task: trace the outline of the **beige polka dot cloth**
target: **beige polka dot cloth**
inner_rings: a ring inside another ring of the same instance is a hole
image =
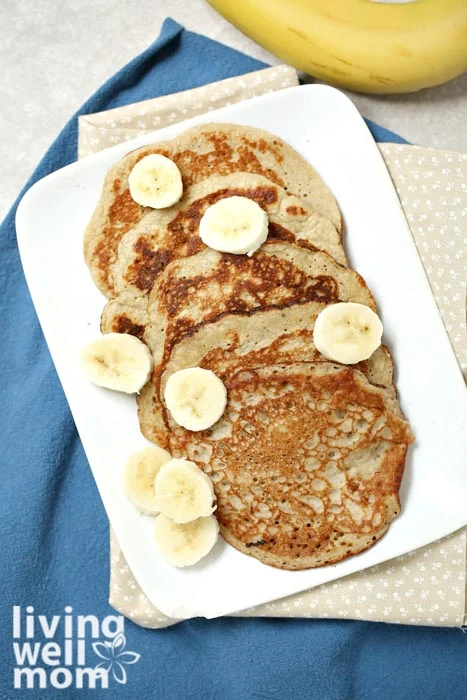
[[[346,618],[418,625],[461,626],[467,622],[465,615],[466,587],[466,528],[437,542],[385,563],[290,597],[236,613],[236,616],[280,617]],[[402,145],[382,144],[380,148],[393,179],[447,330],[464,375],[467,380],[467,345],[465,320],[467,236],[467,154]],[[188,91],[80,118],[79,123],[79,158],[138,135],[235,102],[299,83],[295,71],[287,66],[278,66]],[[152,628],[165,627],[178,622],[160,613],[147,598],[132,575],[112,531],[110,537],[111,562],[110,605],[141,626]]]

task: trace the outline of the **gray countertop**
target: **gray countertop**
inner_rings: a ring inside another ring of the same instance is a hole
[[[4,173],[0,183],[0,219],[4,216],[36,164],[70,116],[101,84],[128,61],[152,43],[157,36],[164,18],[170,16],[187,28],[196,31],[272,64],[280,62],[231,26],[202,0],[146,0],[113,2],[105,0],[0,0],[0,95],[0,127],[1,131],[0,154]],[[363,115],[397,132],[411,142],[421,145],[467,151],[467,74],[443,86],[408,95],[376,96],[348,93]]]

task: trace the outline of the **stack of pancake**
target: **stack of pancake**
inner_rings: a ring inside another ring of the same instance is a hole
[[[195,462],[212,478],[217,500],[216,513],[224,539],[239,550],[273,566],[286,569],[301,569],[326,565],[365,550],[381,538],[400,509],[399,490],[411,433],[398,404],[393,381],[393,363],[389,350],[381,345],[368,360],[351,366],[328,362],[313,346],[313,327],[319,312],[336,301],[358,302],[376,310],[375,300],[362,277],[348,266],[342,242],[342,220],[335,198],[311,166],[281,139],[258,129],[230,124],[209,124],[187,130],[171,141],[155,143],[132,152],[108,171],[99,203],[85,233],[85,258],[97,287],[109,298],[100,323],[103,332],[131,333],[146,342],[154,357],[154,371],[138,397],[140,428],[149,440],[169,450],[174,457],[185,457]],[[268,240],[251,256],[221,253],[205,247],[198,234],[199,221],[209,206],[230,195],[254,199],[269,216]],[[192,432],[177,425],[164,405],[164,390],[168,377],[177,370],[198,366],[215,371],[227,388],[228,401],[223,417],[208,430]],[[182,200],[171,207],[160,211],[140,206],[131,198],[127,179],[134,165],[142,158],[156,152],[175,161],[185,184]]]

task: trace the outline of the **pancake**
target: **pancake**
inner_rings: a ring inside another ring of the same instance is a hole
[[[261,176],[245,173],[237,173],[227,176],[214,176],[190,188],[190,192],[181,202],[166,210],[153,210],[137,225],[120,240],[117,259],[106,267],[107,277],[112,284],[113,295],[131,291],[136,299],[146,296],[169,261],[190,256],[207,248],[199,237],[199,221],[209,206],[223,198],[231,196],[242,196],[256,201],[268,214],[269,224],[268,239],[297,243],[303,247],[324,250],[342,264],[347,263],[340,237],[334,226],[326,219],[314,212],[306,202],[288,194],[285,190]]]
[[[202,324],[168,348],[163,360],[156,366],[150,381],[143,388],[137,399],[141,429],[146,438],[170,450],[171,433],[177,427],[165,409],[163,397],[168,376],[181,369],[198,366],[212,370],[223,379],[243,369],[279,363],[288,364],[303,361],[319,363],[326,360],[316,349],[313,343],[313,328],[317,316],[326,306],[325,302],[314,301],[299,305],[295,304],[282,309],[273,308],[256,310],[249,314],[226,314],[214,322]],[[384,387],[393,395],[393,366],[389,351],[383,345],[366,361],[355,366],[364,373],[373,384]]]
[[[159,153],[173,160],[179,168],[183,179],[185,196],[189,196],[191,186],[214,175],[227,175],[238,172],[246,172],[264,176],[289,192],[306,199],[314,211],[329,220],[340,233],[342,229],[341,215],[333,195],[313,168],[295,151],[278,137],[258,129],[237,125],[216,123],[195,127],[181,133],[170,141],[161,141],[136,150],[128,154],[108,171],[100,198],[84,236],[84,254],[95,283],[106,296],[114,296],[114,291],[109,268],[116,260],[120,241],[124,235],[140,223],[152,210],[137,204],[129,195],[128,176],[136,162],[150,153]]]
[[[367,549],[380,539],[400,510],[399,491],[407,448],[413,438],[395,400],[383,389],[372,386],[359,370],[323,362],[271,366],[239,371],[226,380],[228,403],[223,416],[211,429],[194,433],[178,426],[171,435],[172,454],[194,460],[212,479],[217,499],[216,515],[224,539],[240,551],[269,565],[285,569],[303,569],[330,564]]]
[[[130,332],[144,339],[153,352],[156,365],[158,364],[157,352],[167,344],[173,345],[181,335],[189,333],[196,325],[210,321],[223,314],[248,312],[265,307],[283,307],[315,300],[331,303],[345,297],[374,308],[374,300],[363,279],[358,273],[340,265],[326,253],[302,248],[295,245],[268,240],[253,256],[225,254],[206,248],[201,253],[169,263],[152,287],[146,307],[129,290],[107,303],[102,316],[101,328],[103,332]]]
[[[151,320],[151,327],[159,328],[165,320],[173,326],[171,341],[177,342],[176,326],[185,333],[200,323],[209,321],[225,313],[236,313],[249,312],[256,308],[279,307],[315,300],[330,303],[346,296],[374,308],[374,300],[363,278],[356,272],[339,264],[325,252],[304,249],[295,245],[268,240],[253,256],[227,254],[208,249],[197,255],[176,261],[167,268],[151,291],[148,304],[148,313]]]
[[[327,361],[316,349],[313,343],[313,328],[317,315],[328,305],[323,302],[314,301],[301,305],[294,305],[281,309],[261,309],[249,314],[227,314],[211,323],[201,324],[193,331],[173,344],[162,370],[160,383],[162,394],[169,376],[180,369],[197,366],[210,369],[220,376],[229,376],[243,369],[278,363],[285,364],[300,362],[316,362]],[[394,375],[392,358],[387,346],[381,345],[369,359],[351,366],[362,372],[373,385],[392,390]]]

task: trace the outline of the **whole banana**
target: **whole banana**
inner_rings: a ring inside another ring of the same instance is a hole
[[[315,77],[351,90],[373,93],[389,93],[410,92],[444,83],[467,71],[467,0],[418,0],[402,3],[386,3],[370,0],[207,0],[210,4],[230,22],[264,48],[296,68]]]

